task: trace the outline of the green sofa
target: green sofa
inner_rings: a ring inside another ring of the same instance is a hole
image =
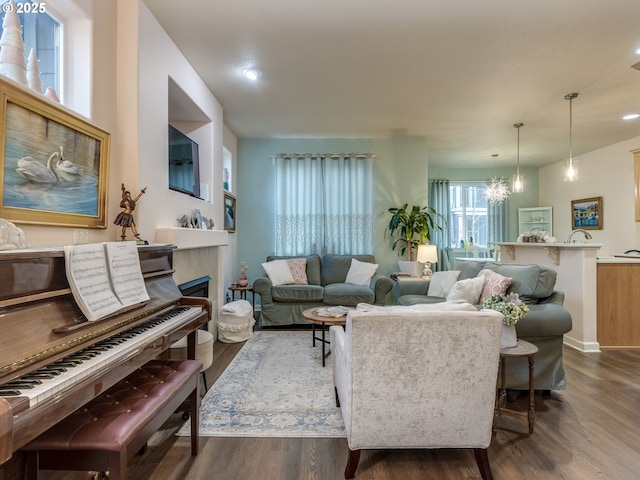
[[[565,389],[566,381],[563,363],[563,335],[571,330],[572,326],[571,314],[563,307],[564,293],[554,290],[557,272],[551,268],[543,265],[528,265],[506,264],[490,261],[457,260],[453,269],[461,272],[458,280],[476,277],[481,270],[486,268],[513,279],[507,293],[516,292],[529,307],[529,313],[515,325],[518,337],[536,345],[539,350],[535,357],[535,390],[548,390]],[[394,285],[394,293],[401,305],[412,305],[446,301],[441,297],[427,296],[429,281],[402,281]],[[528,390],[528,364],[526,358],[521,359],[510,359],[507,368],[507,387],[516,390]]]
[[[385,305],[387,295],[392,289],[392,282],[389,277],[377,274],[373,276],[369,286],[344,283],[353,258],[361,262],[376,263],[373,255],[344,255],[326,254],[321,257],[315,254],[306,256],[306,270],[308,285],[280,285],[274,286],[268,277],[262,277],[255,280],[253,284],[254,293],[261,295],[261,326],[273,326],[309,323],[304,319],[302,312],[308,308],[334,305],[353,306],[359,303]],[[291,256],[268,256],[267,261],[296,258]]]

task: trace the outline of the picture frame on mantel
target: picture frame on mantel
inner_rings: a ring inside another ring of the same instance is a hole
[[[591,230],[603,229],[603,220],[602,197],[591,197],[593,198],[580,199],[571,201],[571,212],[572,230],[578,229]]]
[[[236,197],[229,193],[225,191],[224,194],[224,230],[225,230],[231,233],[234,233],[236,229],[236,223],[237,219],[236,214]]]
[[[0,127],[0,217],[18,223],[23,223],[90,228],[106,228],[108,169],[110,134],[35,92],[28,91],[0,78],[0,114],[3,120]]]

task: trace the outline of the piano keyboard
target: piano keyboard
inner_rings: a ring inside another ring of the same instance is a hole
[[[103,368],[115,360],[123,360],[138,353],[138,348],[194,318],[203,311],[201,307],[179,307],[162,316],[156,318],[144,324],[99,342],[92,346],[30,373],[20,378],[0,386],[0,397],[16,396],[27,397],[32,407],[62,391],[86,377]]]

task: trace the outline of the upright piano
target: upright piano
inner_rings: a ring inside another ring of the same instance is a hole
[[[141,268],[150,300],[137,308],[92,322],[86,320],[75,302],[66,278],[64,252],[61,248],[0,252],[0,465],[10,459],[14,452],[144,364],[160,355],[176,341],[188,334],[187,351],[188,358],[195,358],[196,330],[211,319],[211,305],[207,298],[183,296],[173,279],[173,245],[150,245],[137,247]]]

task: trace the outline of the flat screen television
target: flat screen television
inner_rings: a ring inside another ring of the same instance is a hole
[[[168,148],[169,154],[169,189],[187,194],[194,197],[200,198],[199,159],[199,153],[198,144],[169,124],[169,144]]]

